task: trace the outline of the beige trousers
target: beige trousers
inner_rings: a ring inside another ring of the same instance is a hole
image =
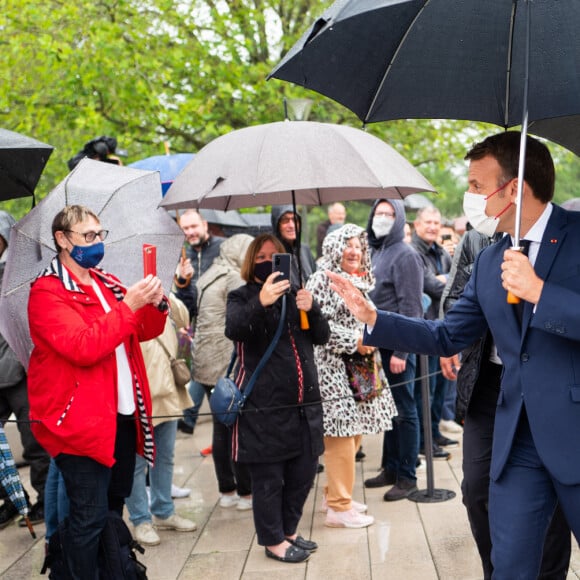
[[[325,450],[324,454],[325,470],[327,481],[325,491],[328,507],[336,511],[346,511],[351,509],[352,494],[355,481],[355,456],[362,442],[362,435],[348,437],[324,437]]]

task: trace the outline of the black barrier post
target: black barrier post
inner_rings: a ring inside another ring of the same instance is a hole
[[[417,490],[409,495],[408,499],[420,503],[432,503],[446,501],[454,498],[456,494],[452,490],[438,489],[434,489],[433,456],[433,446],[430,401],[430,390],[429,385],[430,379],[429,374],[428,355],[419,355],[419,372],[421,379],[421,389],[425,455],[427,474],[427,490]]]

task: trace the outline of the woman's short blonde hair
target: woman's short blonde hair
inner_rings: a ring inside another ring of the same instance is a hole
[[[84,221],[89,218],[93,218],[100,223],[98,216],[91,210],[85,206],[77,205],[71,205],[69,206],[65,206],[54,218],[52,224],[52,231],[53,241],[58,253],[62,250],[57,243],[55,235],[56,231],[61,231],[65,232],[70,230],[75,225]]]

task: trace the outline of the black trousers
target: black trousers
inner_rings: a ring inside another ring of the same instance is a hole
[[[491,579],[492,575],[491,550],[492,546],[488,516],[489,474],[491,460],[494,423],[502,367],[489,362],[483,362],[464,420],[463,445],[463,469],[462,494],[472,532],[481,558],[485,580]],[[539,578],[543,580],[565,580],[569,566],[571,547],[571,533],[562,511],[558,505],[550,524],[545,541]]]
[[[239,462],[234,462],[232,458],[232,433],[231,428],[222,424],[214,417],[212,417],[212,424],[213,428],[212,435],[212,456],[220,493],[227,493],[236,492],[241,496],[246,496],[252,494],[251,483],[251,477],[249,469],[247,465]],[[209,401],[211,397],[212,387],[208,385],[203,385]]]
[[[301,437],[302,449],[301,454],[288,460],[270,463],[248,463],[252,481],[253,515],[257,534],[258,544],[265,546],[274,546],[284,541],[285,537],[293,535],[296,531],[303,512],[303,508],[314,480],[318,464],[318,457],[312,455],[311,450],[309,430],[307,423],[304,419],[301,423],[300,433],[296,433],[296,437]]]

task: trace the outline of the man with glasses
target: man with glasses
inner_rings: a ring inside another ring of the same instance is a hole
[[[296,249],[301,225],[301,218],[298,214],[294,215],[294,210],[292,205],[283,205],[279,206],[272,206],[271,216],[272,230],[274,234],[283,244],[287,252],[293,255],[291,276],[293,285],[297,287],[302,287],[306,282],[310,276],[316,269],[316,264],[310,248],[307,244],[301,243],[298,254],[301,264],[302,280],[300,280]]]

